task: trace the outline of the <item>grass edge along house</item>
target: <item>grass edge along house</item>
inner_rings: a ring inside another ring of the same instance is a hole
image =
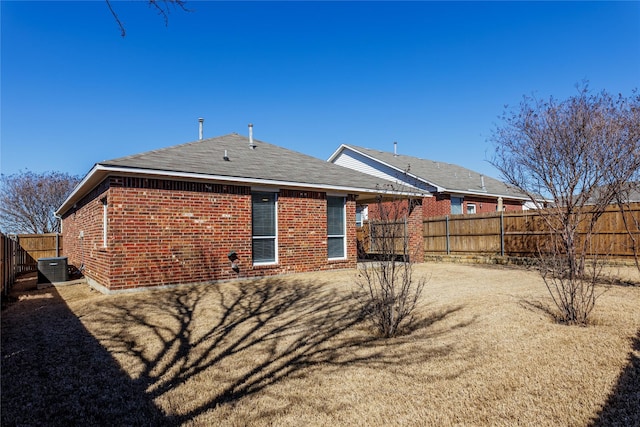
[[[374,200],[387,187],[384,180],[274,145],[253,139],[251,125],[248,138],[234,133],[96,163],[55,213],[62,218],[64,253],[71,265],[81,267],[90,285],[102,292],[109,293],[140,288],[214,282],[227,279],[267,276],[287,273],[356,267],[357,260],[356,223],[356,204]]]

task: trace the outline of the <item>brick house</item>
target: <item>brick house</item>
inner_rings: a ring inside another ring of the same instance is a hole
[[[500,210],[507,211],[522,210],[526,208],[527,196],[520,193],[503,182],[456,165],[387,152],[369,149],[351,145],[342,144],[332,155],[328,161],[378,178],[396,182],[408,188],[415,188],[428,193],[433,197],[425,197],[422,202],[422,211],[424,218],[428,217],[458,214],[469,214],[493,212]],[[361,211],[366,212],[367,208],[364,204],[357,207],[359,216]]]
[[[108,293],[136,288],[212,282],[241,277],[251,277],[317,270],[354,268],[357,261],[356,234],[356,203],[376,199],[384,180],[254,139],[235,133],[101,162],[96,164],[55,213],[61,217],[64,237],[64,254],[72,265],[81,266],[90,285],[103,292]]]

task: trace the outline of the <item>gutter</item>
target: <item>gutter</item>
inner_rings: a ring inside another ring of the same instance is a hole
[[[427,197],[431,194],[409,191],[397,191],[347,186],[338,186],[326,184],[292,182],[254,178],[234,177],[219,175],[200,174],[189,172],[176,172],[162,171],[149,169],[105,166],[97,163],[55,212],[56,216],[64,214],[79,200],[86,194],[98,185],[106,178],[115,174],[135,176],[151,176],[171,179],[180,178],[201,181],[213,181],[244,185],[248,184],[273,186],[291,188],[317,189],[353,193],[362,193],[374,195],[383,194],[391,194],[405,196]]]

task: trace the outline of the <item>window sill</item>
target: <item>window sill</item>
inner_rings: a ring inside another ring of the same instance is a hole
[[[277,263],[272,263],[274,264],[253,264],[252,267],[255,270],[263,270],[279,268],[281,264]]]

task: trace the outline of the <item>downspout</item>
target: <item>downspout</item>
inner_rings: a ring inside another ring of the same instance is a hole
[[[62,218],[56,214],[54,212],[54,217],[59,221],[60,227],[58,232],[56,232],[56,238],[55,242],[56,246],[56,257],[58,257],[60,256],[59,249],[59,236],[62,231]]]

